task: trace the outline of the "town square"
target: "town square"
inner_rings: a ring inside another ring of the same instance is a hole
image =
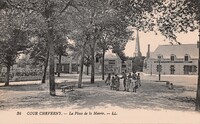
[[[0,114],[2,122],[10,124],[20,123],[68,123],[77,124],[81,123],[116,124],[126,123],[135,124],[141,123],[174,124],[200,124],[200,117],[200,39],[200,4],[199,0],[162,0],[158,1],[154,0],[58,0],[45,0],[41,1],[37,0],[0,0]]]

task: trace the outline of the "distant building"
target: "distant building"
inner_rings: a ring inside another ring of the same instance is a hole
[[[121,73],[122,69],[122,62],[120,58],[117,54],[111,52],[111,50],[109,50],[105,53],[104,66],[105,70],[105,74],[108,73]],[[62,56],[61,63],[61,73],[78,73],[79,69],[79,65],[80,59],[79,57],[75,57],[72,55],[68,56]],[[95,62],[95,73],[100,74],[102,70],[102,59],[97,60]],[[84,64],[83,71],[83,73],[86,73],[88,68],[88,71],[90,74],[91,72],[91,66],[90,66],[87,68]],[[56,58],[55,61],[56,72],[60,71],[59,70],[58,58]]]
[[[147,58],[145,59],[143,68],[143,72],[150,74],[158,74],[158,70],[157,69],[160,61],[161,69],[161,74],[181,75],[195,75],[199,72],[197,72],[198,62],[198,49],[196,44],[182,44],[180,45],[159,45],[155,51],[151,53],[150,50],[150,46],[148,46]]]
[[[105,70],[105,72],[108,73],[121,73],[122,69],[122,61],[118,55],[114,53],[111,52],[111,50],[108,50],[105,55],[105,61],[104,62],[105,66],[104,64]]]
[[[60,73],[78,73],[79,59],[74,57],[75,56],[62,56],[61,59],[61,63],[59,67],[58,57],[55,57],[55,69],[56,67],[55,71],[58,72],[59,72],[59,68],[60,69]]]
[[[135,47],[135,51],[133,57],[141,57],[142,55],[140,49],[139,35],[139,33],[137,29],[137,33]]]
[[[61,59],[61,64],[59,64],[59,59],[57,55],[55,55],[55,73],[59,73],[57,72],[64,73],[79,73],[80,66],[80,56],[76,55],[75,55],[72,53],[67,56],[62,56]],[[115,53],[112,53],[112,50],[108,50],[105,54],[104,65],[105,70],[105,74],[110,73],[115,73],[119,74],[123,71],[122,68],[122,61],[119,56]],[[12,66],[11,71],[12,73],[21,72],[27,72],[38,71],[43,71],[43,66],[33,67],[32,67],[31,63],[31,59],[29,59],[29,55],[25,55],[18,59],[16,63],[16,64]],[[102,58],[98,59],[96,59],[95,64],[95,73],[100,74],[102,71]],[[125,66],[124,71],[127,70],[127,71],[130,70],[130,65],[131,65],[130,61],[125,61],[123,65]],[[87,70],[90,74],[91,72],[91,66],[90,66],[87,68],[84,64],[83,69],[83,73],[87,74]],[[6,72],[6,68],[4,66],[0,66],[0,71],[4,73]],[[49,70],[50,69],[47,69],[47,73]],[[29,62],[30,60],[30,64]]]

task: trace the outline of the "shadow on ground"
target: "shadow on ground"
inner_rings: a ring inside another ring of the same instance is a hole
[[[137,92],[124,92],[122,86],[121,86],[119,91],[110,90],[109,86],[106,86],[104,82],[100,80],[100,82],[93,84],[88,83],[84,81],[83,88],[79,89],[75,87],[74,91],[66,92],[65,94],[60,91],[59,87],[62,83],[58,86],[56,90],[57,96],[54,97],[49,95],[48,91],[43,89],[42,84],[24,85],[20,85],[5,87],[0,87],[0,109],[3,110],[17,108],[33,108],[37,109],[50,108],[59,108],[68,107],[72,106],[72,108],[77,109],[92,109],[96,107],[103,107],[108,108],[111,106],[115,106],[127,109],[139,109],[137,108],[146,109],[152,109],[156,110],[165,109],[171,110],[190,111],[194,110],[195,104],[194,96],[196,90],[190,87],[178,86],[174,86],[173,90],[168,89],[165,85],[161,83],[155,82],[141,81],[144,82]]]
[[[144,84],[139,88],[135,94],[135,92],[113,91],[108,89],[110,88],[105,86],[100,88],[102,89],[100,90],[99,91],[97,87],[91,87],[84,91],[80,90],[73,92],[68,93],[67,96],[69,98],[69,102],[72,104],[77,104],[76,110],[77,109],[88,108],[92,109],[96,106],[104,106],[108,105],[121,107],[122,108],[133,109],[137,108],[148,109],[155,109],[159,110],[160,109],[181,110],[194,110],[195,101],[193,97],[185,95],[184,93],[189,91],[191,92],[195,92],[195,89],[193,90],[189,88],[188,87],[188,91],[185,87],[181,86],[175,86],[173,90],[171,90],[165,87],[165,85],[156,83],[146,83],[148,84]]]

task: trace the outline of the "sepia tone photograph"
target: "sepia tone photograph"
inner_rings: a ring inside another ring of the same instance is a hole
[[[0,0],[0,118],[0,122],[4,124],[64,124],[68,123],[73,124],[187,124],[200,124],[200,0]]]

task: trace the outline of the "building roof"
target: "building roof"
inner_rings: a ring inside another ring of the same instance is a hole
[[[150,58],[157,58],[158,55],[162,55],[164,59],[165,58],[170,58],[170,57],[172,54],[176,56],[178,58],[182,58],[187,54],[192,58],[198,58],[198,51],[197,44],[183,44],[179,45],[159,45],[156,49],[155,51],[150,53]]]
[[[107,50],[105,54],[105,59],[120,59],[120,58],[116,53],[112,53],[112,50]]]

